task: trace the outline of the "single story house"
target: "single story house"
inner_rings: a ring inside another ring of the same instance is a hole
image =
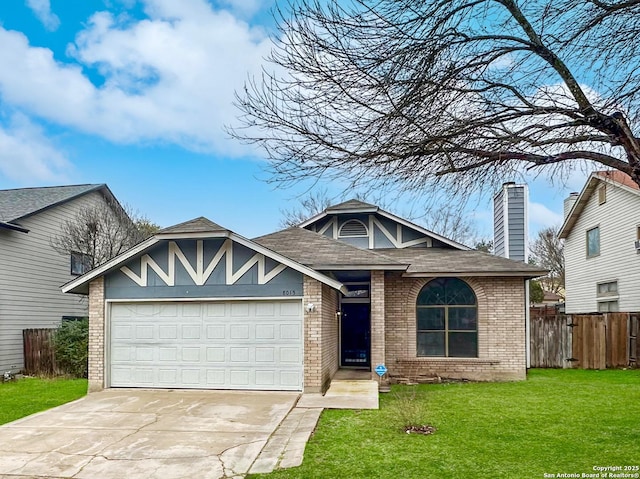
[[[473,250],[372,205],[354,199],[329,208],[300,225],[250,240],[203,217],[164,229],[122,255],[63,286],[63,292],[89,294],[90,335],[89,366],[90,390],[115,387],[288,390],[323,392],[339,367],[371,370],[384,363],[390,378],[428,374],[477,380],[520,380],[526,378],[525,317],[525,280],[546,273],[538,267]]]

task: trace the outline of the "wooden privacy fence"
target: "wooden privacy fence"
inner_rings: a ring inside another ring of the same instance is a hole
[[[635,366],[640,350],[640,342],[638,341],[639,315],[634,313],[610,313],[586,315],[541,314],[537,315],[532,310],[531,319],[531,367],[599,369]]]
[[[32,375],[56,375],[60,373],[55,360],[54,337],[57,329],[25,329],[23,332],[23,342],[25,365],[25,373]]]

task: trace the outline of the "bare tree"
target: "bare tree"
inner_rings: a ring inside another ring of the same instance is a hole
[[[134,214],[131,208],[122,206],[115,201],[107,200],[103,203],[87,206],[79,210],[73,219],[67,221],[62,225],[60,233],[50,239],[52,247],[61,254],[71,254],[76,253],[81,255],[86,270],[92,269],[102,264],[157,232],[159,227],[145,217]]]
[[[280,227],[285,228],[296,226],[308,219],[322,212],[332,204],[332,200],[328,193],[327,188],[314,191],[311,191],[305,196],[297,198],[296,203],[292,206],[286,209],[281,209],[282,218],[280,222]]]
[[[545,290],[558,294],[564,297],[565,275],[564,259],[563,252],[564,244],[563,240],[558,237],[559,227],[549,227],[539,231],[537,236],[531,246],[531,252],[533,261],[538,265],[550,271],[545,277],[540,279],[540,281]]]
[[[262,146],[270,160],[272,180],[286,184],[314,177],[349,179],[355,184],[419,191],[434,185],[450,193],[490,190],[519,173],[546,174],[552,181],[566,179],[573,169],[598,165],[627,172],[640,185],[640,142],[635,133],[640,117],[640,0],[522,0],[353,0],[351,5],[339,0],[295,0],[286,14],[279,13],[280,34],[270,58],[273,68],[265,69],[262,78],[251,79],[236,99],[241,113],[240,125],[230,129],[232,136]]]

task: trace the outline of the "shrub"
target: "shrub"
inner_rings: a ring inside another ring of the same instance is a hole
[[[75,321],[64,321],[58,329],[54,338],[56,360],[58,367],[69,375],[80,378],[86,378],[88,367],[88,335],[89,323],[87,318]]]
[[[394,390],[393,395],[395,400],[394,405],[396,409],[395,416],[399,424],[403,430],[407,431],[412,428],[427,425],[427,420],[429,416],[428,399],[425,392],[419,392],[416,386],[401,386]]]

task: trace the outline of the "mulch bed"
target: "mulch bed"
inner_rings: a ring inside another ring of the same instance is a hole
[[[408,434],[414,433],[415,434],[420,434],[427,435],[434,434],[436,430],[437,429],[433,426],[429,425],[423,425],[419,426],[405,426],[404,431]]]

